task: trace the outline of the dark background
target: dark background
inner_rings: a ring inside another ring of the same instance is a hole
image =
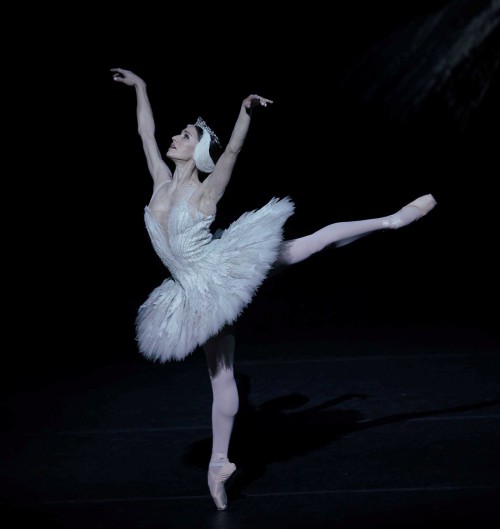
[[[56,23],[47,10],[40,14],[45,23],[23,29],[30,45],[16,63],[16,79],[6,87],[22,100],[19,105],[6,101],[6,111],[16,116],[12,131],[21,140],[15,153],[16,193],[22,202],[20,230],[12,230],[16,259],[10,261],[21,276],[14,286],[12,327],[22,346],[9,354],[9,372],[57,368],[73,363],[135,357],[134,320],[137,308],[166,273],[150,244],[143,222],[143,209],[151,194],[151,183],[137,130],[134,89],[113,82],[110,67],[129,68],[146,80],[157,127],[157,141],[165,153],[171,137],[201,114],[225,143],[244,97],[253,92],[274,100],[274,105],[258,111],[213,228],[226,226],[246,210],[260,207],[273,196],[292,196],[297,212],[286,225],[286,238],[304,235],[329,223],[391,214],[421,194],[432,193],[439,204],[428,216],[402,230],[374,234],[348,246],[323,252],[266,282],[238,324],[242,340],[280,340],[286,332],[288,337],[335,333],[338,329],[397,328],[449,331],[480,330],[487,340],[497,340],[497,223],[499,51],[499,1],[444,0],[421,2],[344,2],[322,7],[311,4],[266,11],[267,6],[248,5],[230,8],[160,5],[156,10],[116,8],[104,14],[97,9],[60,13]]]
[[[144,528],[244,527],[375,528],[446,526],[498,528],[499,425],[498,234],[500,0],[360,1],[289,5],[175,3],[116,5],[22,6],[4,9],[3,85],[4,171],[4,343],[0,411],[0,516],[27,526],[42,522],[45,527]],[[210,386],[202,351],[197,350],[180,364],[156,365],[139,355],[133,329],[138,307],[168,274],[151,246],[142,216],[152,188],[137,128],[135,90],[112,81],[112,67],[129,68],[146,80],[162,152],[167,150],[171,137],[201,114],[225,143],[244,98],[252,92],[273,99],[274,104],[257,112],[213,228],[225,227],[243,212],[264,205],[272,196],[291,196],[297,212],[286,224],[286,238],[304,235],[329,223],[391,214],[422,194],[433,193],[439,205],[427,216],[401,230],[376,233],[339,249],[329,249],[267,280],[236,325],[236,372],[240,402],[229,454],[242,472],[230,488],[230,509],[217,513],[206,489],[205,473],[211,445]]]

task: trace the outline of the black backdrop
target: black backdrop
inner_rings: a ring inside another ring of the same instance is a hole
[[[343,328],[354,329],[417,326],[423,329],[480,329],[497,340],[497,234],[499,2],[443,1],[430,2],[346,2],[322,8],[311,5],[265,13],[265,6],[244,6],[237,12],[211,6],[158,6],[158,11],[126,12],[122,6],[108,14],[88,10],[75,14],[58,13],[60,22],[39,24],[35,33],[25,28],[26,56],[16,61],[10,91],[19,99],[6,99],[6,111],[15,116],[12,128],[16,200],[22,207],[12,229],[14,282],[7,331],[15,330],[15,345],[9,346],[9,366],[18,369],[58,366],[73,362],[135,357],[133,326],[137,307],[166,274],[151,247],[143,222],[143,210],[152,188],[136,128],[134,90],[113,82],[110,67],[130,68],[146,80],[157,124],[157,141],[165,152],[171,137],[200,114],[227,141],[243,97],[254,92],[274,100],[274,105],[257,113],[214,227],[224,227],[244,211],[261,206],[272,196],[291,195],[297,211],[286,227],[287,238],[299,236],[332,222],[378,216],[393,212],[421,194],[433,193],[439,204],[430,215],[402,231],[375,234],[340,249],[331,249],[267,281],[238,324],[243,339],[279,339],[285,333],[334,333]]]

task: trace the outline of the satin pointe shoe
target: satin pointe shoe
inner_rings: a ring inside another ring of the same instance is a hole
[[[227,509],[227,497],[225,489],[225,483],[230,476],[236,471],[236,465],[232,463],[227,459],[213,461],[209,463],[208,478],[208,486],[213,500],[218,510],[223,510]]]
[[[401,210],[394,214],[389,216],[383,223],[383,227],[387,229],[397,229],[407,225],[421,218],[426,215],[436,206],[437,202],[431,194],[427,194],[416,199],[402,208]]]

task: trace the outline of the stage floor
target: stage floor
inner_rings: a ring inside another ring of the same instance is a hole
[[[2,517],[8,528],[43,522],[45,527],[80,529],[116,528],[219,529],[419,528],[442,522],[457,528],[494,528],[500,523],[500,353],[496,339],[480,331],[387,329],[316,333],[315,339],[286,341],[258,339],[238,343],[236,367],[240,397],[240,410],[236,422],[229,455],[239,469],[227,484],[229,509],[218,513],[208,493],[205,475],[211,440],[210,420],[211,390],[202,351],[197,351],[183,362],[159,365],[127,353],[122,361],[115,353],[103,361],[23,373],[18,366],[3,391],[0,476]]]

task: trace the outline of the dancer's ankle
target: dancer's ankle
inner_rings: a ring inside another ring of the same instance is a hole
[[[406,206],[394,214],[390,215],[384,219],[383,224],[384,229],[398,229],[411,223],[419,219],[420,217],[420,211],[418,207],[414,206]]]
[[[222,463],[226,461],[228,461],[227,453],[216,452],[212,452],[210,460],[210,463]]]

